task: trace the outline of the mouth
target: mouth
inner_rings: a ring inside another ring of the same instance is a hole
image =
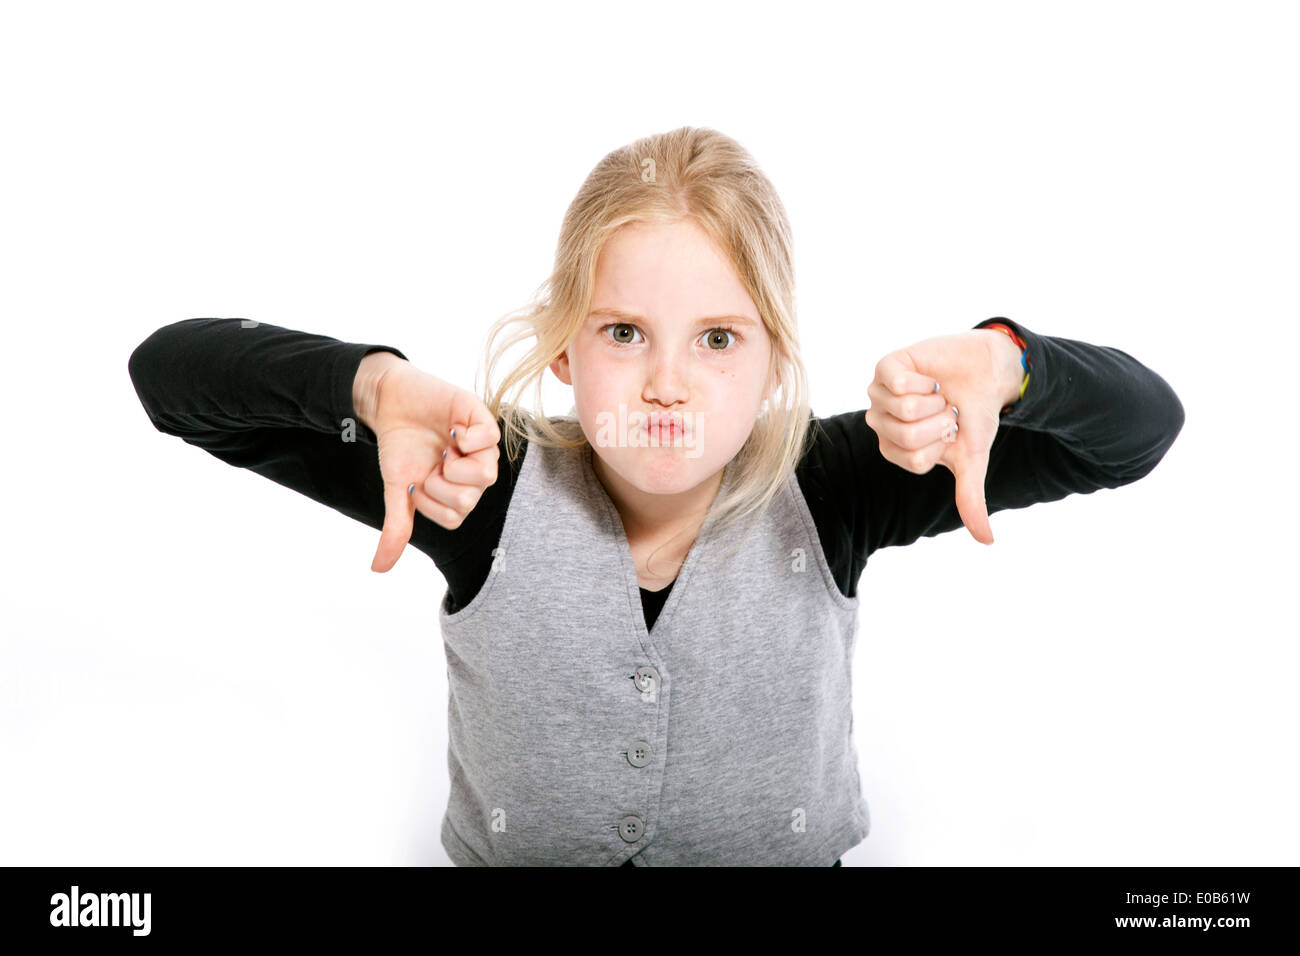
[[[683,437],[685,432],[683,417],[680,413],[661,413],[655,412],[650,415],[645,427],[646,432],[661,443],[671,442]]]

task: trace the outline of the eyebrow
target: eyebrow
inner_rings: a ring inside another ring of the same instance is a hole
[[[624,322],[638,322],[643,323],[647,321],[646,317],[612,308],[599,308],[591,310],[588,314],[588,318],[597,317],[611,318]],[[729,321],[753,327],[757,324],[752,317],[732,314],[717,315],[700,317],[696,319],[696,324],[701,325],[723,321]]]

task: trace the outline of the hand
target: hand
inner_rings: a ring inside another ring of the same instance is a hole
[[[384,486],[385,518],[377,551],[372,563],[372,571],[385,572],[394,566],[412,535],[415,510],[442,527],[455,530],[478,502],[484,489],[495,482],[498,470],[500,430],[488,407],[474,394],[419,370],[406,361],[399,361],[385,369],[377,384],[372,427],[377,437],[379,462]]]
[[[872,403],[864,419],[878,437],[883,457],[915,474],[927,474],[937,462],[954,474],[956,506],[962,522],[978,542],[993,544],[984,490],[990,450],[999,425],[1001,408],[1015,400],[1021,378],[1020,353],[1009,337],[995,330],[977,329],[958,334],[929,339],[887,355],[878,362],[868,393]]]

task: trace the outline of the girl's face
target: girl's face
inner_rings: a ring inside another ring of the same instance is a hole
[[[576,410],[585,434],[604,465],[631,487],[650,495],[672,495],[686,492],[720,473],[749,437],[766,394],[771,344],[756,307],[726,257],[699,226],[685,218],[671,224],[628,224],[610,237],[598,258],[591,312],[563,355],[550,366],[560,379],[574,388]]]

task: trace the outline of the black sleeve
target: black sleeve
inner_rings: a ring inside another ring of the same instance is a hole
[[[389,351],[405,359],[403,352],[389,346],[348,343],[324,336],[238,319],[194,318],[159,328],[134,350],[128,362],[128,371],[143,407],[157,430],[179,437],[230,464],[253,471],[380,531],[385,510],[376,436],[357,416],[351,389],[362,357],[376,351]],[[468,551],[476,530],[501,517],[510,492],[500,475],[458,529],[445,529],[416,512],[410,545],[427,554],[444,573]],[[509,474],[501,447],[501,469]]]
[[[1038,335],[1019,324],[1000,317],[983,320],[975,329],[996,321],[1009,325],[1026,341],[1031,367],[1030,381],[1022,399],[1002,417],[993,443],[985,484],[989,514],[1132,483],[1151,472],[1170,448],[1184,424],[1184,410],[1175,392],[1161,377],[1121,350],[1063,338]],[[814,439],[798,474],[829,560],[844,593],[852,596],[869,555],[879,548],[902,545],[963,527],[956,505],[954,475],[941,465],[919,476],[883,458],[877,435],[865,422],[865,409],[813,421]]]

